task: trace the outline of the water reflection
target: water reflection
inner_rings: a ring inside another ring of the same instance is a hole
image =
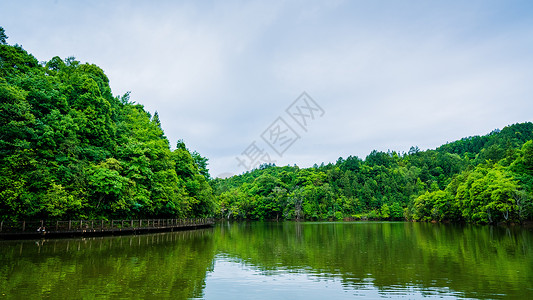
[[[353,223],[262,223],[237,224],[219,227],[217,246],[218,251],[229,257],[241,259],[243,264],[253,268],[265,275],[276,275],[282,273],[299,273],[308,274],[320,280],[335,278],[341,279],[343,287],[357,291],[369,286],[385,294],[400,290],[414,290],[424,295],[432,295],[462,297],[499,298],[502,294],[515,298],[528,298],[532,293],[533,271],[532,232],[518,228],[507,228],[483,226],[458,226],[441,224],[358,222]]]
[[[247,299],[296,298],[314,299],[393,298],[529,298],[533,293],[533,243],[532,232],[519,227],[509,228],[482,226],[460,226],[437,224],[370,222],[340,223],[286,223],[234,223],[220,224],[212,229],[147,235],[65,240],[10,241],[0,242],[0,295],[16,298],[92,298],[96,297],[111,298],[234,299],[239,295]]]
[[[318,276],[303,272],[279,272],[266,274],[252,266],[248,266],[217,256],[214,272],[209,274],[206,281],[206,288],[202,299],[235,299],[235,295],[246,295],[245,299],[273,299],[277,298],[286,299],[380,299],[384,298],[405,299],[431,298],[448,299],[457,298],[458,294],[451,291],[447,292],[426,290],[417,287],[401,286],[392,286],[385,291],[376,288],[370,278],[356,287],[345,285],[340,277],[334,276]]]
[[[49,297],[65,299],[75,299],[101,297],[108,298],[167,298],[184,299],[201,295],[205,282],[206,271],[212,270],[215,247],[212,237],[212,230],[193,231],[147,235],[65,240],[49,240],[14,242],[0,242],[0,291],[7,296],[28,299],[43,297]]]

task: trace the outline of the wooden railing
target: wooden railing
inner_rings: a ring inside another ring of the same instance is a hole
[[[113,220],[83,220],[51,221],[44,220],[34,221],[22,221],[14,222],[5,220],[0,222],[0,233],[17,232],[66,232],[89,231],[111,231],[130,230],[153,229],[178,228],[200,226],[210,225],[214,224],[214,220],[210,218],[198,218],[194,219],[161,219]]]

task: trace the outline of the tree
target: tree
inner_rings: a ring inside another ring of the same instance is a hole
[[[481,166],[475,169],[457,188],[456,200],[463,216],[468,221],[478,223],[495,223],[503,221],[508,222],[514,220],[518,220],[520,212],[516,200],[521,198],[516,194],[520,192],[517,180],[513,178],[512,174],[501,166],[498,165],[492,168]]]
[[[197,167],[200,174],[204,176],[206,180],[210,180],[210,176],[208,168],[208,158],[202,156],[196,151],[195,151],[191,153],[193,160]]]
[[[0,44],[4,44],[4,45],[8,43],[6,41],[8,37],[5,33],[5,31],[3,27],[0,27]]]
[[[110,158],[96,166],[92,167],[89,171],[89,187],[90,193],[94,195],[94,202],[90,204],[93,212],[99,216],[104,216],[119,211],[124,214],[127,214],[132,209],[125,196],[125,190],[129,184],[129,180],[120,175],[119,171],[123,170],[120,162],[113,158]]]
[[[387,220],[391,217],[390,212],[390,207],[386,204],[388,203],[384,203],[381,208],[380,211],[381,218]]]
[[[404,211],[399,202],[394,202],[392,206],[390,208],[390,215],[393,220],[399,220],[403,219],[403,211]]]

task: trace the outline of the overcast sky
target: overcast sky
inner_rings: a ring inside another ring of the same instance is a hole
[[[131,90],[131,98],[152,113],[158,112],[166,135],[174,148],[177,139],[183,139],[188,147],[208,157],[212,176],[227,173],[241,174],[246,169],[239,161],[268,157],[279,165],[295,164],[306,167],[353,155],[364,158],[373,150],[407,152],[412,145],[424,150],[471,135],[482,135],[511,124],[533,120],[533,1],[218,1],[20,1],[1,0],[0,5],[0,26],[4,27],[10,44],[20,44],[42,62],[55,56],[70,57],[100,66],[108,76],[113,93],[119,96]],[[305,91],[309,97],[296,99]],[[292,116],[299,107],[302,114]]]

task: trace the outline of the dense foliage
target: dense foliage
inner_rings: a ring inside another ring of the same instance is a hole
[[[356,157],[339,158],[336,163],[301,169],[295,166],[278,167],[265,165],[256,170],[226,179],[217,179],[212,181],[218,201],[217,213],[220,217],[238,219],[301,219],[312,220],[335,219],[368,219],[473,222],[478,223],[519,222],[533,217],[532,199],[533,175],[533,123],[523,123],[509,126],[500,131],[496,130],[488,135],[471,137],[441,146],[435,150],[421,151],[414,146],[407,154],[373,151],[363,160]]]
[[[10,46],[5,43],[6,37],[2,29],[0,44],[0,218],[63,218],[162,217],[190,217],[211,215],[215,197],[208,182],[207,160],[195,152],[191,153],[180,140],[175,151],[171,151],[168,140],[164,135],[157,113],[152,116],[142,106],[129,100],[129,94],[119,97],[113,97],[107,76],[100,68],[91,64],[82,64],[73,58],[62,59],[55,57],[48,62],[40,63],[20,46]]]
[[[302,169],[296,166],[277,167],[270,164],[232,178],[211,180],[207,168],[207,159],[196,152],[189,151],[182,140],[178,142],[175,150],[171,151],[156,112],[153,116],[140,105],[130,101],[129,94],[113,97],[107,76],[100,68],[91,64],[82,64],[71,57],[64,60],[56,57],[42,64],[20,46],[7,44],[5,31],[0,27],[0,215],[2,219],[38,218],[42,219],[97,218],[196,217],[215,215],[222,218],[264,220],[299,219],[312,220],[337,219],[370,219],[469,222],[481,223],[520,222],[533,217],[533,123],[516,124],[483,136],[469,137],[425,152],[414,147],[407,153],[373,151],[364,160],[357,157],[339,158],[337,162]]]

